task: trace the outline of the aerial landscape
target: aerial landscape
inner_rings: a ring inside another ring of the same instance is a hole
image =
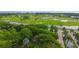
[[[60,12],[21,12],[23,11],[15,12],[11,11],[11,12],[4,11],[2,12],[1,10],[0,15],[0,48],[78,48],[79,46],[79,13],[76,13],[72,12],[70,13],[68,12],[69,13],[63,12],[64,13]]]

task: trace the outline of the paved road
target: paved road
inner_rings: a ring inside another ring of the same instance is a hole
[[[62,28],[60,29],[64,28],[69,29],[77,30],[79,27],[79,26],[62,26],[56,25],[57,28]]]
[[[63,35],[62,34],[63,30],[59,29],[58,28],[57,34],[58,32],[58,39],[59,43],[63,46],[61,47],[64,47]]]

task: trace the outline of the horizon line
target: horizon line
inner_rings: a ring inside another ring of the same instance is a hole
[[[79,11],[0,11],[0,13],[79,13]]]

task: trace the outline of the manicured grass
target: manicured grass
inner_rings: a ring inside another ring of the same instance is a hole
[[[41,13],[41,17],[40,15],[37,16],[36,14],[36,16],[32,14],[28,14],[29,18],[27,18],[27,17],[23,19],[23,17],[19,17],[15,15],[2,16],[0,19],[1,20],[8,20],[12,22],[19,22],[27,24],[46,24],[55,25],[59,25],[72,26],[79,26],[79,22],[62,22],[58,21],[59,20],[72,20],[73,21],[74,19],[77,20],[78,20],[78,19],[68,17],[55,17],[51,16],[53,17],[47,16],[47,18],[46,19],[42,19],[42,17],[44,17]],[[57,19],[57,20],[53,20],[56,19]],[[26,16],[25,14],[24,16]]]
[[[44,24],[55,25],[59,25],[72,26],[79,26],[79,22],[63,22],[52,20],[35,20],[37,21],[31,20],[25,20],[27,21],[23,21],[22,23],[29,24]]]

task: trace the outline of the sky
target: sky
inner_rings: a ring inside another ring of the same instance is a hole
[[[0,0],[0,11],[79,11],[79,7],[78,9],[79,4],[79,0]]]

